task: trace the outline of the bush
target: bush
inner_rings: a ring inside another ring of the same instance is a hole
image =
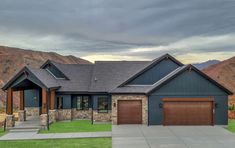
[[[230,105],[228,108],[229,111],[235,111],[235,105],[233,104],[234,105]]]

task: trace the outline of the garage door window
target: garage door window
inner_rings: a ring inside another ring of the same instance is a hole
[[[99,97],[98,100],[98,112],[101,113],[107,113],[108,111],[108,97]]]

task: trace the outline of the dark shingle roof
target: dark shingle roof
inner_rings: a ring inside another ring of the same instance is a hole
[[[59,85],[52,75],[51,75],[44,69],[37,69],[29,67],[28,68],[41,82],[48,88],[60,87],[59,86]]]
[[[95,63],[91,80],[91,85],[89,91],[94,92],[108,92],[115,88],[132,75],[134,74],[144,67],[150,62],[148,61],[99,61]]]
[[[51,61],[47,61],[40,69],[25,67],[2,88],[7,89],[18,76],[25,70],[29,71],[44,85],[48,88],[58,88],[58,92],[87,92],[91,93],[95,92],[102,93],[143,93],[148,94],[162,86],[175,77],[187,68],[191,68],[219,87],[226,91],[229,95],[231,92],[201,72],[191,65],[184,66],[170,55],[167,54],[163,56],[152,61],[99,61],[94,64],[62,64]],[[147,70],[164,58],[170,58],[177,63],[180,67],[176,69],[152,85],[126,85],[127,82],[131,80],[135,77]],[[50,72],[45,69],[43,69],[46,63],[48,63],[51,62],[55,66],[66,76],[66,79],[58,79],[53,76]]]
[[[53,63],[54,65],[69,78],[69,80],[63,79],[65,80],[58,79],[57,82],[61,87],[59,90],[59,91],[63,91],[70,92],[68,91],[75,92],[88,92],[90,83],[92,71],[94,66],[93,64],[62,64],[54,62]]]

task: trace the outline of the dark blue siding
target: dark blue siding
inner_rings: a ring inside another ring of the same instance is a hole
[[[71,103],[71,99],[72,101],[71,96],[72,95],[56,95],[56,100],[55,104],[57,107],[57,97],[63,97],[63,109],[71,109],[72,104]]]
[[[40,93],[38,89],[35,89],[31,90],[25,90],[24,92],[25,106],[26,107],[39,107],[40,104],[39,103],[41,99],[40,97]]]
[[[162,104],[161,99],[166,98],[205,98],[212,97],[215,99],[215,103],[217,103],[217,107],[215,110],[215,124],[222,125],[226,125],[227,123],[227,109],[228,97],[226,93],[222,90],[201,76],[195,72],[194,71],[188,72],[190,71],[186,71],[180,75],[172,80],[170,82],[154,92],[149,96],[149,124],[152,125],[157,125],[162,124],[163,116],[162,108],[158,107],[161,102]]]
[[[165,76],[169,73],[173,71],[175,69],[179,67],[177,64],[169,59],[167,59],[162,61],[156,65],[139,76],[130,82],[129,85],[144,85],[153,84]]]

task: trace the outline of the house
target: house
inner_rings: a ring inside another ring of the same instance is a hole
[[[7,126],[10,127],[14,126],[13,107],[13,91],[20,91],[20,103],[19,120],[24,121],[26,116],[40,116],[40,121],[42,126],[46,126],[51,122],[55,122],[59,120],[90,119],[96,121],[112,121],[113,124],[136,124],[159,125],[227,125],[228,96],[233,93],[191,65],[184,65],[169,54],[166,54],[151,61],[99,61],[92,64],[61,64],[49,60],[42,65],[39,69],[25,67],[11,79],[2,89],[7,92]]]

